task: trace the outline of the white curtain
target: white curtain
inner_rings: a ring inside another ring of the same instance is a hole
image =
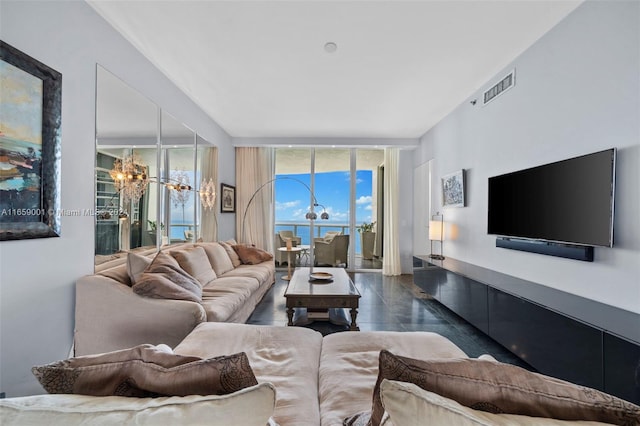
[[[399,243],[398,216],[399,212],[399,148],[385,148],[384,157],[385,172],[384,175],[384,195],[385,199],[384,208],[384,226],[383,253],[384,253],[382,270],[383,275],[392,276],[401,274],[401,265]]]
[[[273,202],[273,184],[269,182],[274,179],[273,170],[273,154],[271,148],[255,147],[237,147],[236,152],[236,226],[238,242],[254,244],[258,248],[273,252],[274,226],[272,202]]]
[[[200,158],[201,182],[214,182],[214,188],[217,188],[218,151],[217,147],[210,147],[198,148],[198,154]],[[217,240],[217,207],[220,194],[216,194],[216,205],[210,209],[200,206],[201,210],[201,231],[198,237],[207,242],[212,242]]]

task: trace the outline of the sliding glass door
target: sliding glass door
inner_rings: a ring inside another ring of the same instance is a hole
[[[310,260],[308,255],[310,247],[314,246],[314,260],[317,265],[344,267],[350,269],[381,269],[381,251],[376,246],[376,238],[383,236],[377,223],[380,191],[378,186],[383,157],[383,150],[373,149],[330,148],[277,148],[275,152],[275,213],[276,247],[284,243],[288,235],[304,247],[298,263],[307,266]],[[312,207],[317,216],[313,223],[313,230],[309,230],[310,222],[306,216]]]

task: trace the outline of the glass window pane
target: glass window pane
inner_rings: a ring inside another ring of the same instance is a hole
[[[344,235],[349,235],[350,199],[350,149],[317,149],[315,156],[316,163],[315,172],[315,191],[318,202],[324,206],[317,207],[319,216],[325,208],[330,220],[320,220],[316,222],[316,236],[323,237],[328,232],[340,232]]]
[[[302,245],[310,245],[309,223],[305,216],[310,206],[310,191],[311,149],[305,148],[282,148],[276,150],[275,161],[276,176],[275,187],[275,232],[286,231],[292,231],[294,236],[299,237]]]
[[[382,204],[381,200],[382,186],[382,175],[381,170],[384,160],[384,151],[379,149],[358,149],[356,153],[356,192],[355,196],[356,212],[356,226],[359,234],[356,243],[356,254],[359,258],[361,267],[367,269],[379,269],[383,266],[381,260],[382,250],[382,237],[381,233],[382,225],[380,218]]]

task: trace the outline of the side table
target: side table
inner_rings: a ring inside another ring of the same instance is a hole
[[[287,247],[280,247],[276,250],[283,252],[287,252],[287,256],[288,270],[287,276],[282,277],[283,280],[287,280],[287,281],[291,280],[292,275],[292,271],[291,264],[292,266],[292,261],[291,257],[292,253],[297,253],[302,251],[302,247],[292,247],[288,250]]]

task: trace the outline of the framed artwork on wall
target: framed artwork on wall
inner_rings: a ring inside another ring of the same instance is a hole
[[[55,237],[60,236],[60,167],[61,145],[61,92],[62,74],[0,40],[0,90],[2,94],[0,105],[0,241]]]
[[[443,176],[441,180],[442,184],[442,198],[443,206],[448,207],[465,207],[465,192],[464,188],[465,180],[465,176],[464,169],[459,170],[459,171]]]
[[[221,213],[235,213],[236,209],[235,187],[227,184],[221,183]]]

